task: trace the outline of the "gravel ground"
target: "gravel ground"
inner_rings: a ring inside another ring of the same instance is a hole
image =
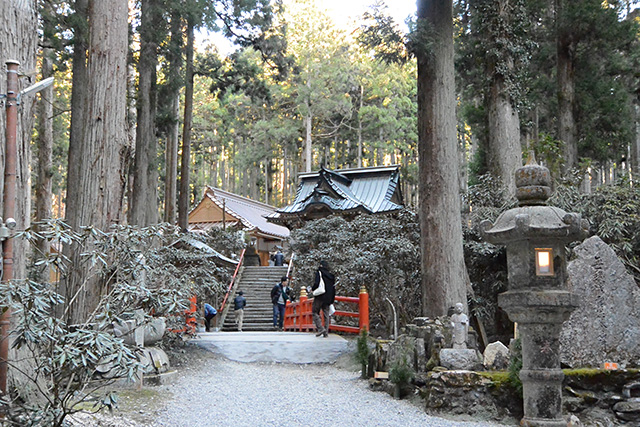
[[[478,426],[490,424],[450,421],[428,416],[424,411],[405,400],[396,400],[387,394],[369,390],[368,383],[359,379],[359,373],[327,365],[245,364],[226,360],[219,357],[212,357],[202,361],[201,366],[190,375],[183,376],[171,386],[163,388],[172,394],[170,405],[159,411],[153,427],[173,427],[198,425],[209,426],[223,425],[246,426],[330,426],[336,425],[357,426]]]
[[[330,426],[338,425],[353,426],[491,426],[496,424],[443,419],[427,415],[422,408],[408,400],[397,400],[385,393],[370,391],[367,381],[359,379],[359,372],[349,362],[339,361],[334,365],[307,365],[248,363],[233,362],[216,355],[191,348],[185,355],[194,357],[186,366],[181,366],[175,379],[169,384],[153,387],[145,387],[142,392],[130,390],[122,394],[121,410],[113,415],[99,415],[91,418],[81,417],[76,425],[88,426],[129,427],[147,426],[151,427],[212,426],[224,425],[243,426]]]

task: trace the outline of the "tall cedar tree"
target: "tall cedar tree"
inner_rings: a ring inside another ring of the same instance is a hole
[[[460,210],[459,169],[456,133],[456,101],[454,89],[453,6],[451,1],[418,0],[418,19],[415,46],[418,65],[418,113],[420,221],[421,226],[423,315],[432,316],[446,315],[449,308],[459,301],[466,305],[466,286]]]
[[[158,63],[158,48],[163,36],[162,5],[162,0],[143,0],[141,4],[141,24],[140,28],[141,46],[138,67],[139,80],[137,102],[137,126],[132,198],[130,202],[129,223],[137,225],[146,226],[158,223],[158,197],[156,119],[156,101],[157,97],[156,70]]]
[[[126,0],[115,0],[110,2],[92,1],[88,4],[86,19],[81,21],[79,25],[88,25],[86,58],[78,52],[77,60],[86,61],[86,69],[80,66],[82,80],[74,78],[73,85],[83,87],[84,96],[74,98],[72,112],[82,110],[82,120],[73,129],[75,135],[69,150],[69,160],[70,170],[75,170],[73,182],[70,175],[67,196],[67,221],[72,228],[77,230],[84,226],[91,226],[105,231],[113,224],[120,223],[122,219],[122,207],[125,184],[123,149],[127,145],[126,118],[126,92],[128,37],[128,5]],[[69,277],[66,284],[67,310],[67,320],[72,323],[83,322],[97,305],[100,295],[100,282],[83,258],[79,248],[71,247],[71,258],[76,269]]]

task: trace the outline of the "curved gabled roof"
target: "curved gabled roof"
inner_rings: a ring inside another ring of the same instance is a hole
[[[300,174],[301,181],[294,201],[291,205],[278,209],[274,213],[267,216],[270,221],[278,221],[288,217],[297,216],[314,209],[324,208],[334,212],[347,212],[360,211],[374,214],[381,213],[388,213],[402,209],[402,198],[399,188],[399,165],[394,166],[350,169],[332,171],[322,167],[319,172]]]
[[[289,237],[289,231],[287,228],[267,221],[265,216],[275,212],[275,208],[273,206],[231,193],[214,187],[207,187],[203,199],[198,206],[191,211],[190,218],[203,203],[205,199],[213,203],[228,216],[227,221],[239,221],[246,230],[256,230],[262,234],[284,239]],[[221,222],[218,218],[210,222]]]

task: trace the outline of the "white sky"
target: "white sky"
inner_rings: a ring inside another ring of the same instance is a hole
[[[333,20],[336,26],[350,29],[354,28],[353,21],[363,14],[375,0],[316,0],[318,5],[322,8],[325,8]],[[394,19],[396,23],[406,30],[404,22],[407,17],[415,13],[416,9],[416,0],[384,0],[388,6],[387,11]],[[200,33],[196,35],[196,45],[203,46],[209,44],[215,44],[218,48],[219,52],[224,55],[231,53],[234,49],[229,42],[220,35],[208,33]]]
[[[363,14],[375,0],[319,0],[318,4],[327,9],[337,26],[348,24],[350,18],[357,18]],[[404,26],[405,19],[416,11],[416,0],[384,0],[388,7],[387,11],[394,19],[398,24]]]

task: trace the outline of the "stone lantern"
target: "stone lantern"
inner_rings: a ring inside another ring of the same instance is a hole
[[[531,154],[529,163],[516,171],[516,196],[519,202],[519,206],[502,213],[493,224],[484,220],[480,225],[484,239],[493,244],[506,244],[509,290],[498,297],[498,303],[508,314],[511,320],[517,323],[522,345],[523,366],[519,376],[523,384],[524,414],[522,425],[531,426],[567,426],[562,417],[562,382],[564,375],[560,367],[560,355],[559,340],[562,324],[578,304],[577,296],[567,291],[567,278],[565,245],[573,241],[582,240],[587,234],[588,223],[575,213],[568,213],[561,209],[545,205],[551,193],[549,169],[536,164]]]

